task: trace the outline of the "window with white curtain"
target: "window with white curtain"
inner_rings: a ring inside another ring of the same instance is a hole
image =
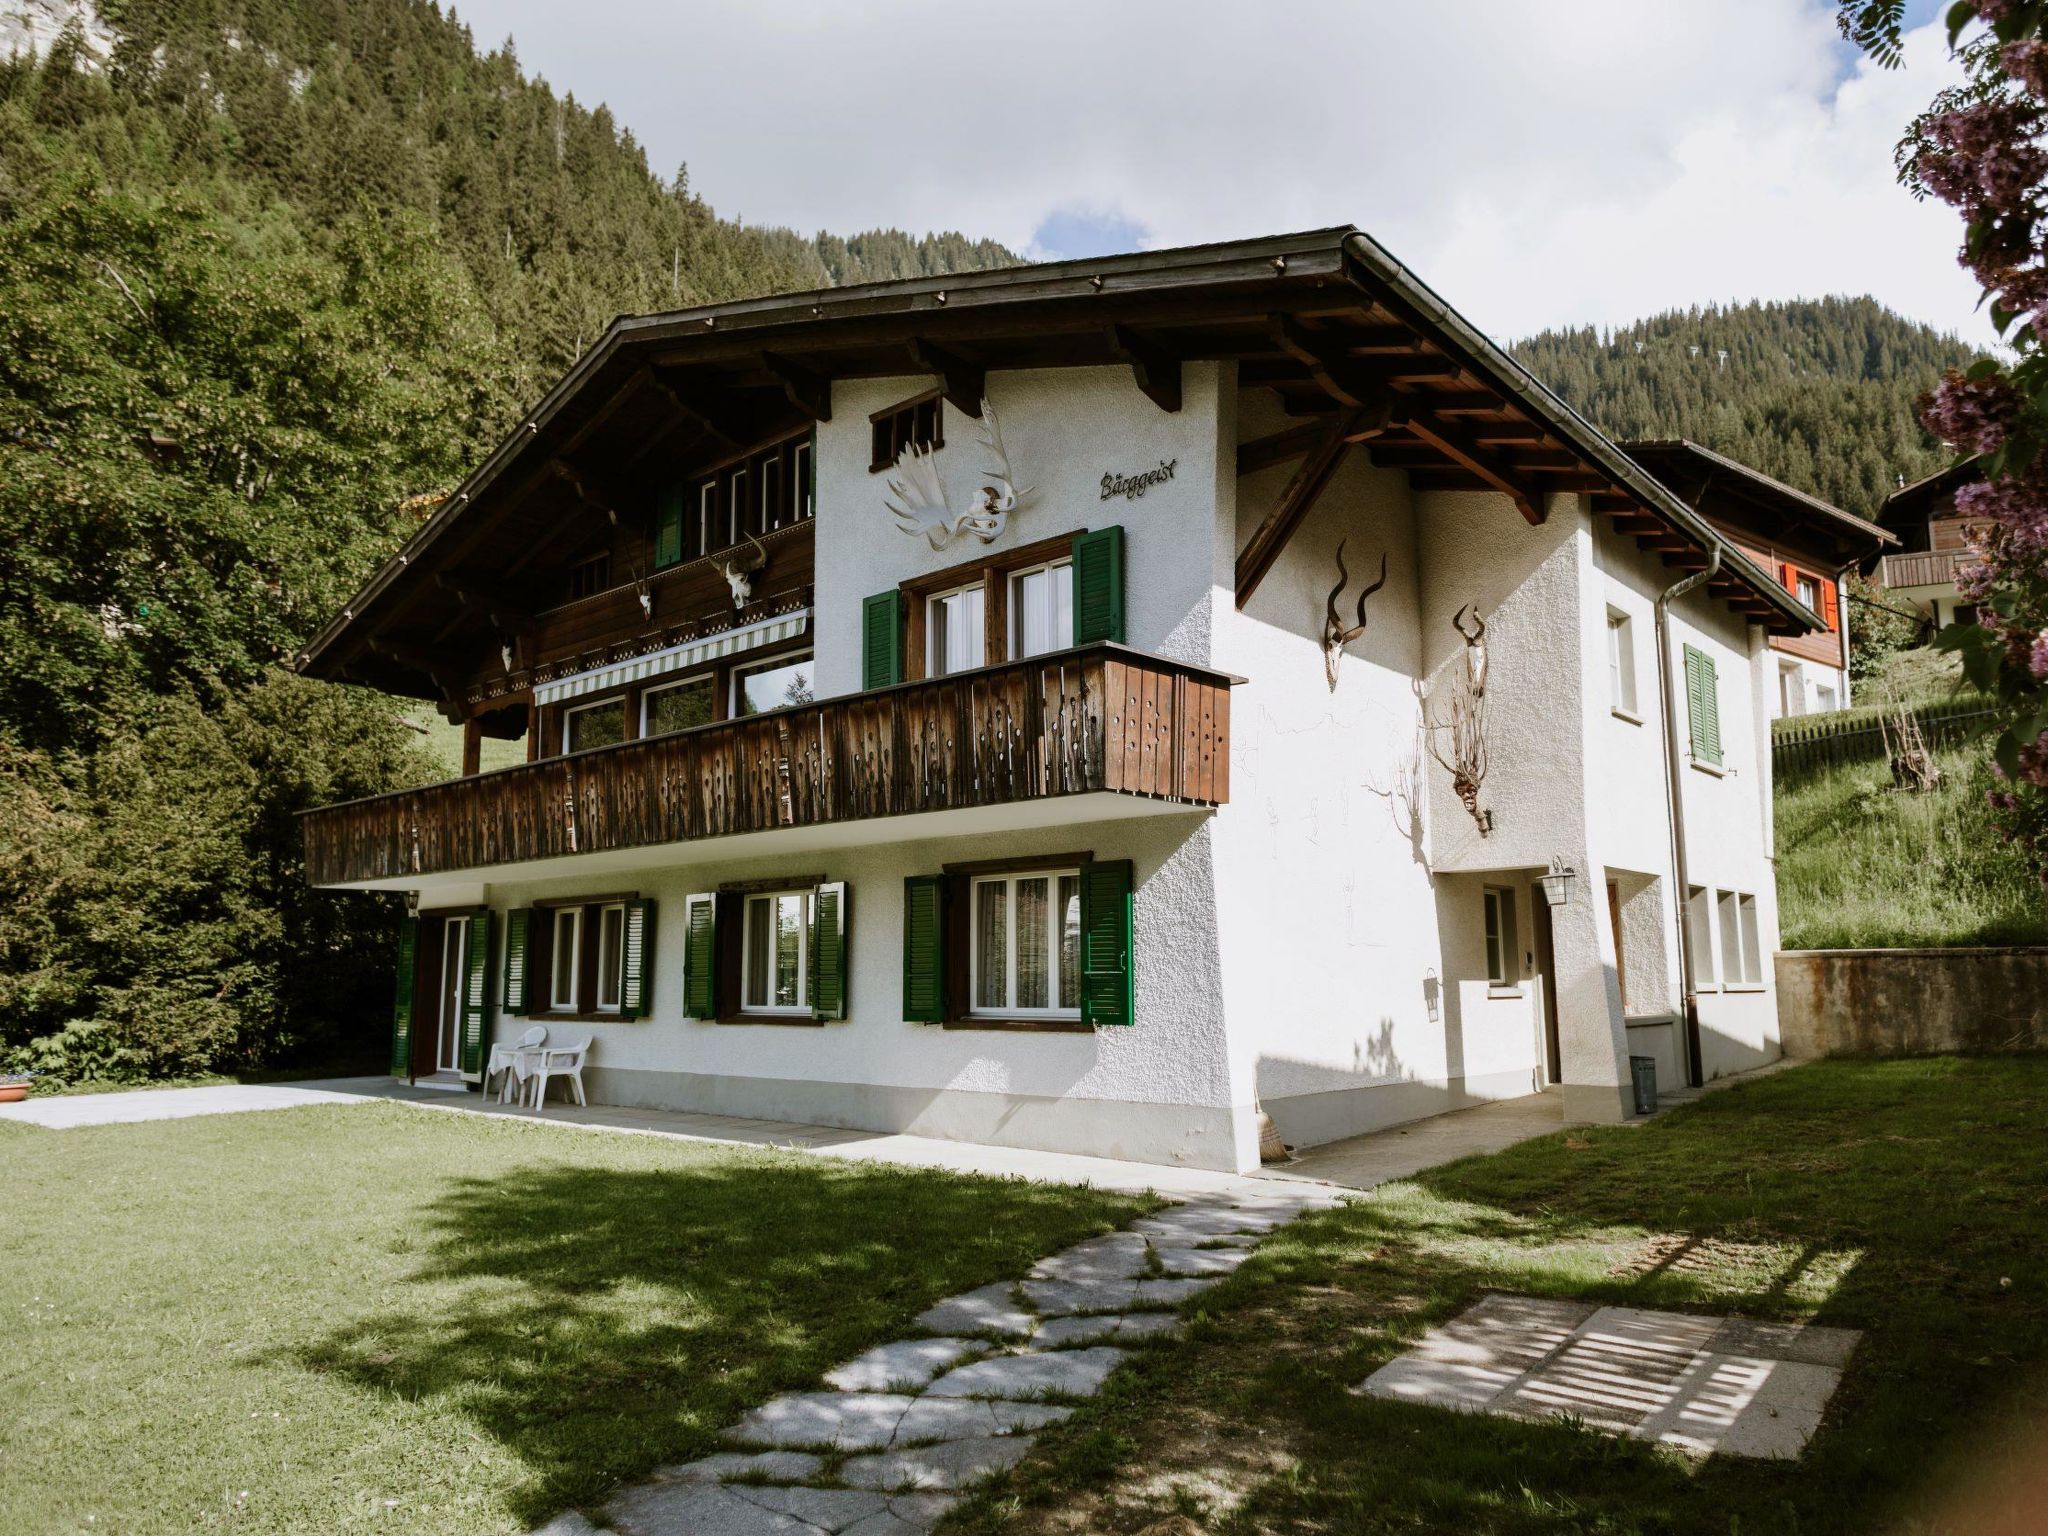
[[[1011,659],[1019,659],[1068,647],[1072,644],[1073,630],[1072,605],[1073,568],[1071,560],[1062,560],[1012,575],[1010,595]]]
[[[927,674],[935,677],[985,666],[984,586],[978,583],[930,598],[927,627]]]
[[[975,879],[972,886],[970,966],[971,1012],[978,1015],[1020,1018],[1079,1018],[1080,879],[1076,869],[990,875]]]
[[[808,971],[813,893],[806,889],[748,896],[745,904],[742,956],[742,1012],[784,1014],[808,1013]]]

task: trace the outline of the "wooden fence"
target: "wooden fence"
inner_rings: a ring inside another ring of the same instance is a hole
[[[1783,778],[1839,764],[1881,758],[1886,754],[1887,711],[1872,708],[1786,718],[1772,722],[1773,774]],[[1913,711],[1930,750],[1956,745],[1993,719],[1996,713],[1981,697],[1923,705]]]

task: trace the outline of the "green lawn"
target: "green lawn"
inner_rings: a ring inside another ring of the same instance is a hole
[[[1036,1257],[1128,1219],[1144,1202],[1107,1194],[376,1105],[314,1108],[55,1133],[0,1123],[5,1232],[0,1255],[0,1527],[12,1531],[518,1531],[661,1463],[701,1454],[743,1409],[893,1335],[934,1298],[1019,1273]]]
[[[1885,762],[1850,763],[1778,781],[1775,803],[1778,890],[1784,948],[1920,947],[2048,942],[2048,900],[2020,857],[1993,827],[1985,795],[1993,785],[1986,742],[1979,741],[1936,754],[1944,775],[1940,789],[1926,795],[1893,790]]]
[[[1286,1228],[1206,1302],[1190,1348],[1149,1352],[948,1528],[974,1532],[1135,1532],[1175,1514],[1193,1517],[1175,1533],[1601,1533],[1605,1536],[1736,1536],[1962,1530],[1931,1510],[1948,1493],[2033,1465],[2048,1426],[2048,1058],[1820,1063],[1733,1088],[1643,1125],[1571,1133],[1449,1166]],[[1808,1318],[1867,1331],[1819,1435],[1796,1465],[1716,1458],[1703,1463],[1567,1426],[1470,1417],[1354,1396],[1350,1390],[1427,1327],[1453,1316],[1489,1289],[1778,1318]],[[2037,1529],[2010,1507],[2011,1524],[1972,1531]]]

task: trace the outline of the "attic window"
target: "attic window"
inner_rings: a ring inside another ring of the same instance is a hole
[[[575,563],[568,568],[568,600],[573,601],[591,596],[606,589],[610,584],[611,556],[607,551]]]
[[[933,390],[871,415],[871,473],[891,468],[905,448],[915,447],[935,450],[943,447],[941,397],[939,391]]]

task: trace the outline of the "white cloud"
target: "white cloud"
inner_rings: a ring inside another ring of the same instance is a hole
[[[1917,204],[1892,180],[1891,149],[1905,124],[1952,75],[1932,26],[1914,34],[1905,70],[1881,72],[1845,52],[1827,0],[1577,0],[1569,6],[1487,0],[1415,8],[1304,0],[1282,8],[1207,0],[1044,0],[1036,5],[966,6],[919,0],[789,0],[714,11],[641,0],[578,8],[531,0],[472,0],[461,12],[486,45],[512,32],[523,64],[587,102],[608,101],[664,171],[687,159],[694,186],[723,213],[805,229],[956,228],[1028,250],[1049,216],[1066,209],[1143,229],[1148,245],[1176,244],[1359,222],[1485,328],[1506,338],[1551,324],[1624,322],[1656,309],[1716,299],[1870,292],[1909,315],[1983,340],[1973,286],[1953,262],[1961,225],[1946,207]]]

